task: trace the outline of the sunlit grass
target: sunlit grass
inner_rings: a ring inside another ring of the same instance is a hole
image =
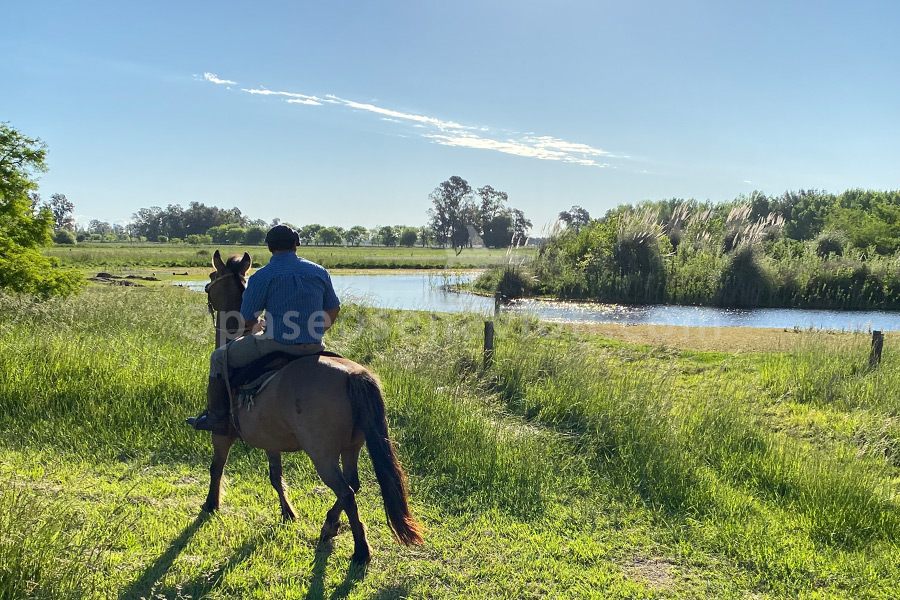
[[[330,347],[378,371],[384,385],[393,434],[410,475],[413,509],[428,529],[424,548],[400,549],[389,538],[370,468],[364,463],[361,505],[377,557],[363,581],[346,580],[351,541],[342,534],[332,554],[315,553],[317,532],[331,499],[302,454],[287,458],[287,475],[300,521],[281,527],[261,454],[234,448],[223,514],[210,521],[194,520],[205,489],[210,440],[179,423],[200,408],[211,336],[202,296],[181,289],[92,287],[76,299],[36,302],[0,295],[0,516],[9,533],[0,533],[0,596],[121,598],[148,596],[276,597],[373,596],[384,597],[748,597],[893,597],[900,588],[900,509],[896,500],[900,369],[888,348],[881,368],[869,370],[864,339],[846,346],[821,344],[809,333],[810,345],[789,353],[733,356],[627,346],[525,318],[500,317],[493,366],[485,370],[481,355],[481,317],[347,307],[329,337]],[[93,573],[90,586],[65,582],[75,567]],[[31,530],[39,532],[30,544],[19,542]]]

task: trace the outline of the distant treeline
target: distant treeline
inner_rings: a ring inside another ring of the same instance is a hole
[[[453,176],[435,189],[428,197],[432,207],[428,210],[429,222],[424,226],[390,225],[369,228],[359,225],[348,228],[310,224],[292,227],[297,230],[302,245],[347,246],[371,245],[390,246],[449,246],[458,250],[478,244],[493,248],[506,247],[525,243],[531,224],[522,211],[507,206],[508,194],[487,185],[475,190],[462,178]],[[75,207],[66,200],[54,239],[59,244],[72,244],[83,241],[140,241],[199,244],[262,244],[268,228],[280,223],[279,218],[268,222],[262,219],[251,219],[238,208],[224,209],[193,201],[185,208],[178,204],[171,204],[164,208],[156,206],[139,209],[125,226],[94,219],[84,228],[76,228],[72,214]]]
[[[531,265],[495,270],[484,277],[478,286],[488,290],[498,287],[509,296],[534,294],[620,303],[670,303],[746,307],[873,308],[900,309],[900,191],[879,191],[855,189],[836,195],[814,190],[803,190],[770,197],[758,192],[724,203],[674,199],[619,206],[599,219],[571,219],[577,208],[560,216],[570,225],[554,233]]]
[[[260,219],[249,219],[239,208],[224,209],[192,201],[187,208],[177,204],[165,207],[142,208],[134,214],[131,222],[125,225],[112,225],[105,221],[92,220],[85,229],[74,230],[70,243],[85,241],[127,241],[131,240],[169,243],[210,244],[242,244],[255,245],[263,243],[267,229],[281,222],[278,218],[270,222]],[[296,227],[303,245],[318,245],[333,246],[338,245],[357,246],[363,244],[394,246],[426,245],[434,241],[432,232],[423,227],[412,227],[399,225],[370,228],[356,226],[346,229],[339,227],[329,227],[318,224],[309,224],[302,227]],[[61,238],[57,243],[67,243]]]

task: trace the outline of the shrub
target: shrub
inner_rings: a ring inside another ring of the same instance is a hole
[[[192,234],[185,237],[185,241],[189,244],[194,245],[212,244],[212,239],[209,235],[203,234]]]
[[[264,242],[267,231],[262,227],[254,226],[247,229],[243,241],[246,245],[260,245]]]
[[[822,258],[827,258],[831,255],[842,256],[849,240],[844,232],[839,230],[825,230],[815,240],[816,253]]]
[[[76,238],[75,234],[71,231],[66,229],[57,229],[53,235],[53,239],[54,243],[62,245],[72,245],[76,244]]]
[[[750,307],[764,305],[770,297],[773,287],[770,275],[763,265],[757,246],[753,244],[741,244],[731,255],[722,273],[718,302],[721,306]]]

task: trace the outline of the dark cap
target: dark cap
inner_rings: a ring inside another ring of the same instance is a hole
[[[280,224],[269,230],[265,238],[266,245],[284,248],[291,248],[295,244],[299,245],[299,234],[293,229],[286,225]]]

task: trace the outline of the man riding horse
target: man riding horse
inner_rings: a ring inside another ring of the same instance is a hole
[[[211,355],[206,411],[186,421],[196,429],[208,431],[218,435],[228,435],[230,402],[225,369],[233,370],[245,366],[266,355],[279,352],[300,356],[315,354],[324,351],[322,337],[335,321],[340,310],[340,302],[336,295],[328,272],[321,266],[296,255],[299,242],[299,234],[287,225],[277,225],[267,233],[265,241],[272,256],[268,264],[257,271],[249,280],[240,305],[240,311],[223,320],[223,328],[230,317],[240,321],[237,331],[247,334],[217,348]],[[260,316],[265,310],[265,330],[249,333],[260,328]],[[220,277],[209,283],[206,290],[220,282]],[[250,266],[246,264],[242,272],[246,273]]]

